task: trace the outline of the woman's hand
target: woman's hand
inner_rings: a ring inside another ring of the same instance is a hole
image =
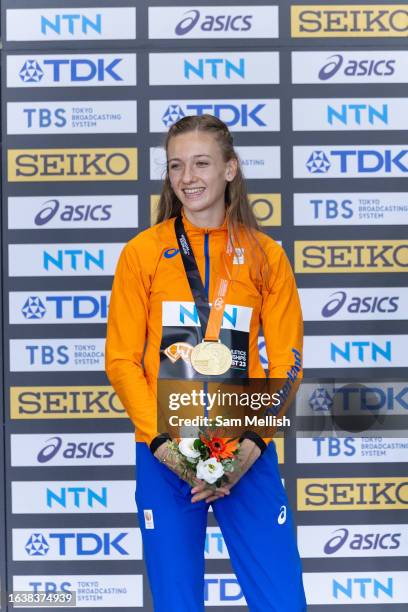
[[[252,466],[259,457],[261,453],[261,451],[257,445],[250,439],[244,439],[240,444],[238,456],[238,468],[233,472],[228,474],[228,482],[221,487],[216,489],[208,489],[208,484],[202,481],[199,481],[203,484],[194,486],[191,492],[193,495],[192,502],[200,501],[202,498],[208,503],[212,502],[225,495],[229,494],[232,488]]]
[[[186,477],[186,474],[178,460],[176,455],[172,452],[167,442],[165,442],[158,447],[154,454],[157,459],[175,473],[181,478],[201,493],[197,498],[191,501],[200,501],[201,499],[205,499],[210,496],[214,496],[214,490],[209,488],[209,484],[204,481],[195,477]],[[229,490],[224,487],[220,487],[217,492],[216,498],[229,494]]]

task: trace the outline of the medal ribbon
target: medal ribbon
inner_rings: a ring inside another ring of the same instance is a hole
[[[175,231],[185,271],[197,310],[203,335],[205,341],[218,341],[225,307],[225,298],[227,293],[231,278],[234,255],[234,251],[229,239],[227,239],[226,249],[223,255],[222,262],[222,267],[220,272],[216,279],[214,298],[211,308],[210,307],[200,275],[194,254],[182,221],[181,214],[175,219]]]

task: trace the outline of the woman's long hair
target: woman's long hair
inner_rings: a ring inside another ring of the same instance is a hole
[[[170,127],[165,140],[165,148],[167,156],[169,140],[178,135],[193,131],[200,131],[213,134],[221,150],[225,164],[234,158],[237,163],[237,171],[233,180],[227,183],[225,193],[226,217],[229,236],[233,246],[240,248],[239,236],[243,234],[255,248],[251,253],[253,259],[256,252],[261,256],[256,267],[258,272],[267,265],[265,253],[256,235],[256,230],[259,230],[259,226],[248,199],[245,181],[242,172],[239,158],[233,146],[233,137],[224,122],[209,114],[204,114],[199,116],[185,116]],[[158,205],[156,224],[167,219],[178,216],[182,208],[182,204],[172,189],[169,177],[167,164],[165,177]],[[265,268],[261,274],[265,272]]]

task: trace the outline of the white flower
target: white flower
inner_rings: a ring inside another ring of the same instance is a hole
[[[197,465],[197,478],[204,480],[210,484],[214,483],[224,474],[224,470],[222,464],[214,457],[204,461],[200,460]]]
[[[196,440],[196,438],[183,438],[179,444],[179,450],[189,461],[193,462],[200,456],[200,452],[193,447],[194,443]]]

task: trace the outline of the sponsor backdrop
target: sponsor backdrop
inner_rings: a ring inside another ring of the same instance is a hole
[[[4,376],[4,437],[0,436],[0,455],[5,457],[0,495],[0,576],[4,610],[6,592],[75,591],[78,608],[152,610],[134,498],[134,445],[131,425],[104,373],[104,335],[113,273],[121,248],[133,235],[153,222],[166,160],[162,147],[165,131],[181,116],[209,112],[230,125],[248,182],[251,206],[266,232],[282,244],[295,268],[305,320],[305,380],[291,415],[296,426],[277,442],[283,478],[295,515],[310,610],[329,610],[342,603],[351,609],[405,610],[408,603],[408,574],[402,561],[408,552],[408,533],[403,517],[408,505],[406,470],[408,439],[401,419],[408,411],[407,353],[408,185],[408,10],[406,2],[295,3],[278,0],[173,3],[166,0],[74,0],[2,0],[2,191]],[[210,511],[206,547],[205,601],[209,609],[247,608],[233,572],[223,538]],[[260,338],[260,356],[266,361],[264,341]]]

